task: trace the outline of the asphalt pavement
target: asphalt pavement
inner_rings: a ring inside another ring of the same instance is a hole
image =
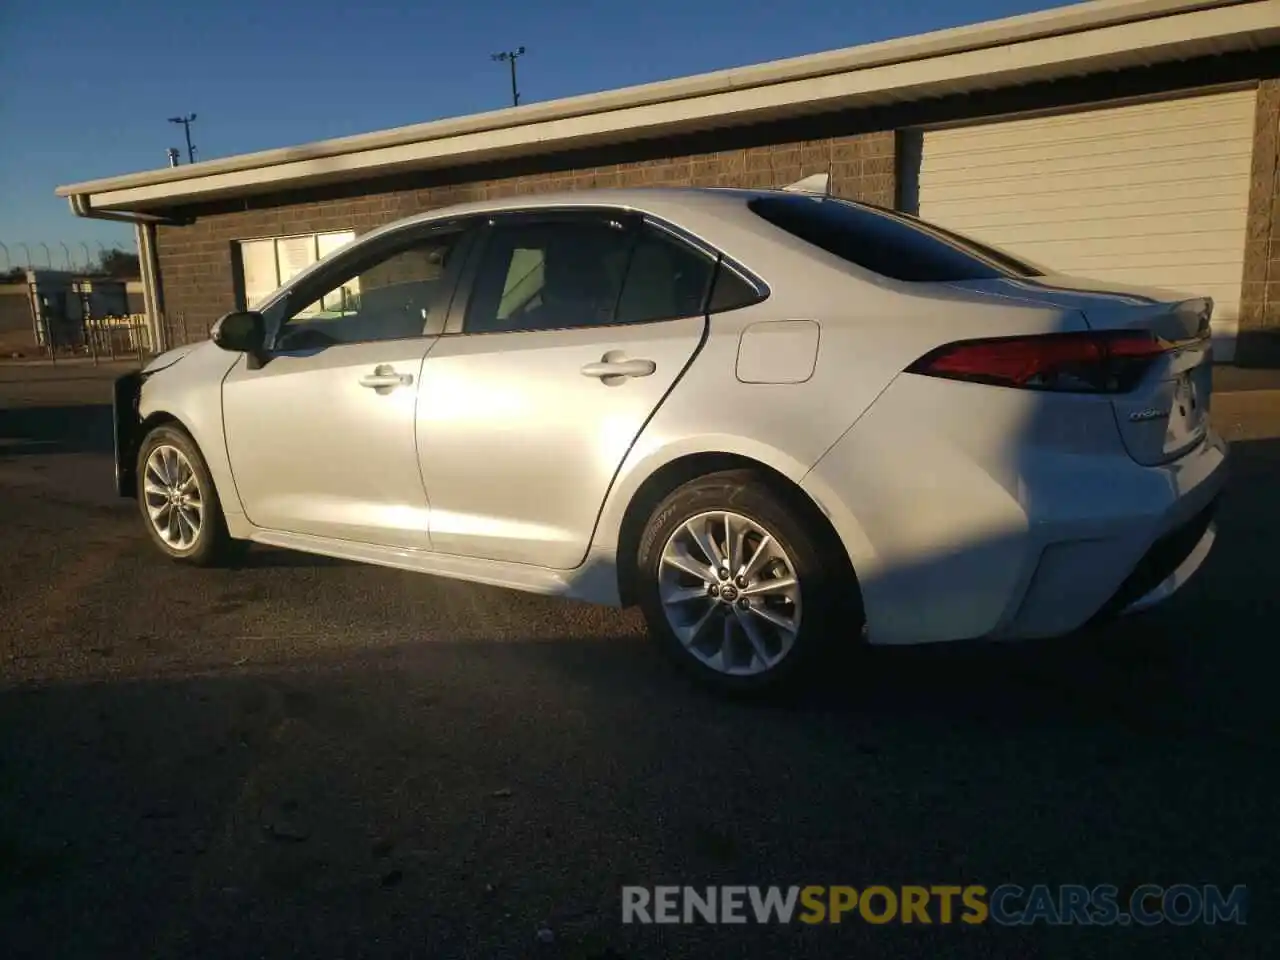
[[[109,365],[0,365],[0,949],[5,957],[578,957],[1243,957],[1275,955],[1278,615],[1280,611],[1280,394],[1245,390],[1215,408],[1235,443],[1234,477],[1221,509],[1219,545],[1198,578],[1163,609],[1081,635],[1047,643],[882,650],[839,665],[796,702],[766,706],[724,702],[694,688],[659,659],[635,614],[256,547],[238,570],[187,570],[164,561],[145,540],[134,505],[111,492]],[[1248,925],[1070,927],[844,922],[836,926],[622,925],[623,885],[1105,884],[1127,889],[1143,883],[1248,885]]]

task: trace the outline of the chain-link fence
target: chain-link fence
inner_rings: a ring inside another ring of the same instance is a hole
[[[37,344],[39,354],[56,362],[60,359],[89,358],[96,361],[135,359],[140,363],[162,350],[209,339],[210,326],[188,322],[183,312],[171,315],[160,314],[158,325],[160,343],[154,342],[153,332],[144,314],[114,315],[86,318],[82,321],[48,325],[38,331]]]
[[[95,361],[131,359],[143,361],[154,352],[150,329],[143,314],[127,314],[85,318],[82,322],[47,325],[38,332],[38,345],[41,354],[53,360],[88,357]]]
[[[211,326],[196,322],[188,322],[185,312],[178,311],[172,314],[161,314],[157,320],[163,341],[163,345],[166,349],[185,345],[209,339]]]

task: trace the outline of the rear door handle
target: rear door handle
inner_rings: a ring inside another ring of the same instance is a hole
[[[626,360],[607,353],[601,361],[585,364],[580,371],[585,376],[601,379],[607,383],[611,381],[616,382],[623,378],[651,376],[656,370],[656,362],[646,359],[634,359]]]
[[[399,374],[389,365],[378,365],[372,374],[366,374],[359,379],[359,384],[364,387],[381,390],[393,389],[397,387],[411,385],[414,377],[410,374]]]

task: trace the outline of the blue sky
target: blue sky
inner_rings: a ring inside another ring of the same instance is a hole
[[[522,100],[526,103],[849,46],[1061,5],[1053,0],[920,0],[910,3],[830,2],[805,5],[736,0],[645,0],[639,3],[489,0],[449,4],[372,0],[277,0],[273,2],[170,0],[53,0],[0,5],[0,239],[18,262],[24,241],[42,261],[41,240],[51,247],[56,265],[63,260],[61,240],[82,260],[81,242],[131,245],[129,227],[77,219],[52,192],[60,184],[165,166],[165,148],[182,145],[182,131],[166,118],[195,111],[193,133],[200,160],[454,116],[509,105],[509,74],[488,55],[524,44],[529,53],[519,61]]]

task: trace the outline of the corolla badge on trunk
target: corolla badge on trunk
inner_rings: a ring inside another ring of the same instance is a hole
[[[1129,420],[1133,422],[1141,422],[1159,418],[1163,415],[1162,411],[1155,408],[1148,408],[1129,413]]]

